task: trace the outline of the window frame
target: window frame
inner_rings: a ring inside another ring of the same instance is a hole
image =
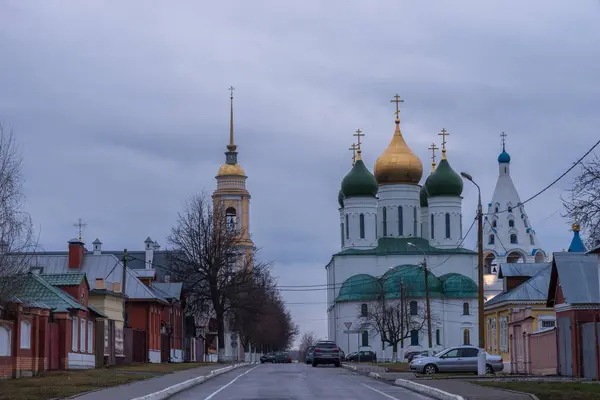
[[[27,320],[21,320],[20,325],[20,349],[24,349],[27,350],[31,349],[31,329],[32,325],[31,321]]]

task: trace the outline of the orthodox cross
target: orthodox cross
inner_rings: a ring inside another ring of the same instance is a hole
[[[354,167],[356,159],[356,154],[357,146],[354,142],[349,149],[350,150],[353,152],[352,161],[353,161],[352,164]]]
[[[431,156],[432,162],[432,173],[434,169],[435,171],[436,161],[436,157],[435,153],[439,148],[434,144],[436,143],[432,143],[431,147],[430,147],[427,149],[432,151],[432,158]]]
[[[503,148],[503,152],[505,150],[505,146],[507,134],[504,132],[503,131],[500,135]]]
[[[445,159],[446,157],[446,136],[450,135],[444,127],[439,134],[438,132],[438,135],[442,136],[442,159]]]
[[[230,93],[230,98],[233,99],[233,93],[235,89],[233,86],[230,86],[228,89]]]
[[[357,155],[356,159],[359,160],[361,160],[361,139],[360,141],[361,136],[365,136],[360,129],[357,129],[355,134],[353,134],[353,136],[357,136]]]
[[[399,107],[399,103],[403,103],[404,101],[405,100],[401,100],[399,95],[397,93],[394,97],[394,100],[392,100],[389,102],[396,103],[396,112],[395,110],[396,120],[400,119],[399,118],[399,111],[400,113]]]
[[[79,218],[77,223],[72,225],[78,228],[78,238],[81,242],[82,238],[83,228],[87,226],[87,224],[82,222],[82,220],[83,219]]]

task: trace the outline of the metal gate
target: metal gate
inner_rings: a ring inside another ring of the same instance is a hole
[[[60,365],[60,329],[58,323],[53,322],[48,324],[48,329],[50,341],[49,346],[49,370],[55,370],[59,369]]]
[[[596,377],[596,361],[595,363],[596,350],[594,334],[594,322],[590,322],[588,323],[584,323],[581,327],[581,334],[582,342],[581,350],[582,354],[581,355],[583,367],[583,374],[584,378],[588,378],[595,379]]]
[[[132,345],[133,349],[132,354],[132,362],[139,362],[143,363],[148,361],[148,352],[146,344],[147,339],[146,336],[146,332],[143,330],[132,329]]]
[[[558,370],[559,374],[563,376],[573,376],[573,371],[571,345],[572,332],[571,329],[570,317],[560,317],[558,320]]]

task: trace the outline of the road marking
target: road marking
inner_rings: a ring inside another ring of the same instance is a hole
[[[247,371],[239,375],[235,378],[205,398],[204,400],[208,400],[212,398],[226,388],[234,383],[236,380],[252,371],[260,366],[261,365],[256,365],[258,366],[254,367]]]
[[[395,400],[401,400],[394,397],[376,389],[370,386],[363,383],[362,384],[362,385],[372,390],[373,391],[378,393],[390,399]]]

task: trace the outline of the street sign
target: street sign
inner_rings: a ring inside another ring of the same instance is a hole
[[[346,322],[344,323],[347,329],[350,329],[353,323],[351,322]]]

